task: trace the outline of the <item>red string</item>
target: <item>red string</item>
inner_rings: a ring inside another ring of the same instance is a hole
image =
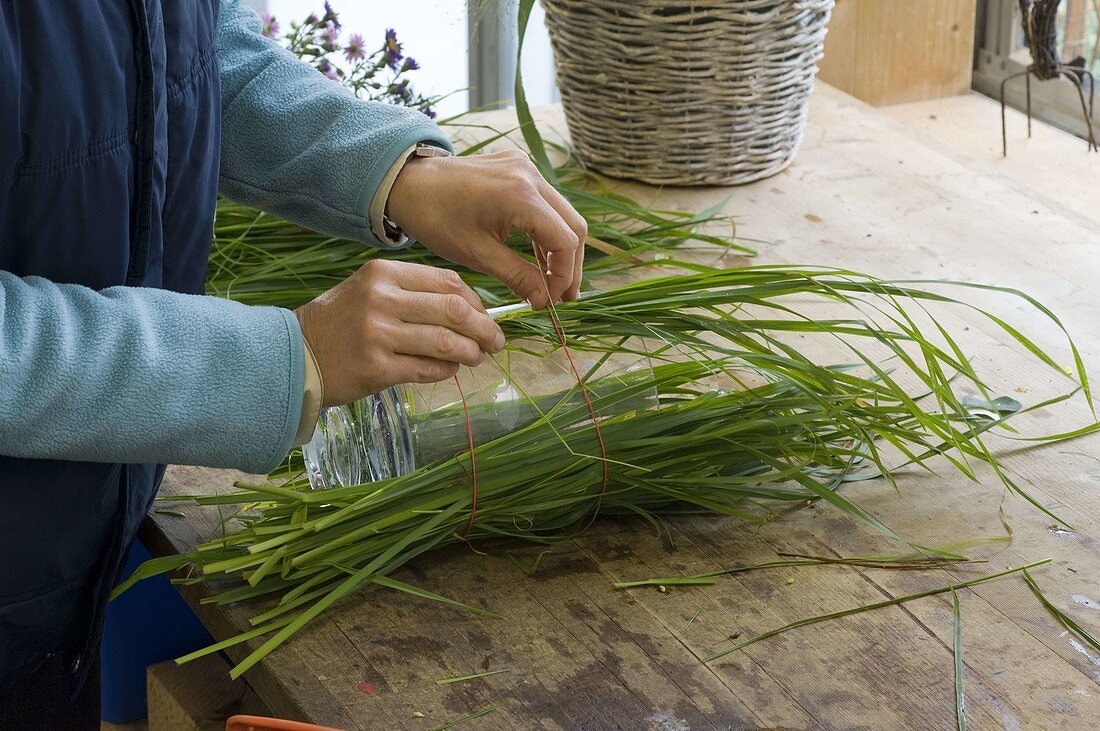
[[[460,397],[464,412],[466,425],[471,465],[470,475],[472,490],[471,506],[468,524],[462,534],[464,537],[474,525],[477,505],[477,474],[474,442],[471,419],[467,402],[457,373],[454,379]]]
[[[562,349],[566,356],[570,368],[590,414],[601,454],[602,480],[600,494],[593,509],[598,512],[603,496],[606,492],[609,481],[608,463],[606,445],[601,431],[599,418],[567,343],[566,336],[555,311],[544,271],[543,282],[547,295],[547,310]],[[454,379],[462,404],[465,418],[471,465],[470,475],[471,485],[471,506],[469,520],[462,535],[465,536],[474,525],[477,506],[477,473],[472,425],[468,404],[458,377],[456,373]]]
[[[602,482],[600,494],[601,498],[606,491],[608,484],[608,467],[606,447],[599,424],[599,418],[593,406],[583,380],[576,366],[571,353],[566,343],[564,332],[551,305],[548,310],[552,322],[558,335],[561,346],[566,355],[571,370],[577,382],[591,416],[595,432],[601,453],[602,477]],[[598,511],[600,503],[599,497],[594,508]]]
[[[562,349],[566,355],[570,368],[589,411],[601,453],[602,479],[600,494],[593,508],[597,513],[601,505],[602,497],[606,492],[609,483],[607,451],[600,427],[599,418],[594,408],[582,377],[576,365],[570,350],[567,345],[565,333],[557,317],[547,282],[544,264],[540,269],[543,275],[543,282],[547,297],[547,310]],[[546,261],[536,244],[536,256],[542,262]]]

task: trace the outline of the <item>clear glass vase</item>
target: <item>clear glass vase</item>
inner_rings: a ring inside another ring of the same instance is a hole
[[[453,379],[434,384],[393,386],[348,405],[323,409],[313,439],[302,448],[306,471],[314,490],[394,478],[468,451],[471,433],[475,446],[529,425],[557,405],[584,405],[584,399],[564,350],[550,348],[540,351],[509,352],[473,369],[463,368],[458,378],[462,391]],[[622,354],[607,359],[602,353],[570,352],[578,372],[583,376],[590,397],[614,388],[620,377],[651,369],[650,359],[640,349],[638,354]],[[613,408],[598,415],[604,417],[656,406],[656,390],[650,393],[617,402]]]

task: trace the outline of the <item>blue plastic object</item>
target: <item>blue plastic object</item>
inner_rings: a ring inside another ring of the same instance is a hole
[[[102,700],[101,719],[111,723],[124,723],[147,716],[146,681],[146,667],[176,657],[212,643],[212,638],[164,575],[139,582],[108,605],[101,648]],[[140,542],[135,540],[129,551],[122,578],[127,577],[151,555]]]

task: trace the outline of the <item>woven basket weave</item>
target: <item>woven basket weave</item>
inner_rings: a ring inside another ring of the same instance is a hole
[[[674,4],[645,0],[542,0],[556,61],[558,80],[573,145],[581,160],[609,176],[673,185],[740,184],[774,175],[789,165],[801,141],[807,106],[834,0],[692,0]]]

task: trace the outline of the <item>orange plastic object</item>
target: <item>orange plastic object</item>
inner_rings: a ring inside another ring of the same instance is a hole
[[[295,721],[246,715],[237,715],[229,718],[226,724],[226,731],[345,731],[340,729]]]

